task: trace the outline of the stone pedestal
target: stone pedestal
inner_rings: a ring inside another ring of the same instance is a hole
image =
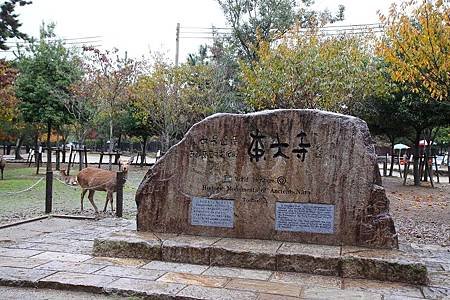
[[[373,249],[351,246],[337,246],[306,244],[288,242],[261,240],[195,236],[158,233],[127,231],[120,231],[104,237],[94,240],[93,255],[98,256],[147,259],[181,263],[200,264],[212,266],[245,268],[286,272],[294,272],[341,277],[402,282],[412,284],[428,284],[428,275],[426,267],[420,258],[412,254],[397,250],[385,249]]]

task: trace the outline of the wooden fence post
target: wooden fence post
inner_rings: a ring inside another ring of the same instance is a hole
[[[124,173],[120,171],[119,173],[118,171],[116,176],[117,176],[116,180],[117,184],[116,199],[116,216],[118,217],[122,217],[123,213],[123,189],[125,181]]]
[[[101,168],[101,166],[103,158],[104,153],[103,150],[100,154],[99,165],[98,163],[98,168]]]
[[[82,153],[83,153],[83,150],[82,149],[78,149],[77,152],[78,152],[79,162],[79,170],[80,172],[83,168],[83,161],[84,161]]]
[[[61,151],[60,147],[57,147],[56,150],[56,170],[58,170],[59,172],[60,168],[60,157]]]
[[[52,209],[52,189],[53,177],[53,173],[51,170],[47,170],[46,175],[46,193],[45,212],[46,214],[51,213]]]
[[[120,152],[117,151],[114,155],[114,164],[118,165],[119,164],[120,154],[121,156]]]
[[[34,150],[30,150],[28,154],[27,163],[28,161],[28,167],[30,167],[32,163]]]
[[[71,163],[72,168],[73,167],[75,162],[76,154],[77,152],[75,148],[73,151],[72,161],[71,162],[69,160],[69,163]]]
[[[437,183],[440,183],[439,172],[439,168],[437,162],[437,156],[435,155],[434,157],[433,155],[435,168],[436,173]]]
[[[67,167],[67,176],[69,176],[70,172],[71,163],[72,157],[72,147],[71,145],[69,155],[69,159]]]
[[[62,150],[62,163],[65,163],[66,161],[66,147],[64,143]]]
[[[40,161],[40,157],[39,148],[37,147],[36,146],[34,154],[35,158],[36,170],[36,174],[39,174]]]
[[[88,166],[88,160],[87,155],[88,151],[85,145],[83,149],[84,151],[84,156],[85,164],[85,168],[89,167]]]

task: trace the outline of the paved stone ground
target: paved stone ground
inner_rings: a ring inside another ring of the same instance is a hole
[[[121,299],[124,297],[111,295],[94,294],[85,292],[69,291],[49,289],[28,288],[18,287],[12,287],[0,286],[0,291],[1,299],[8,300],[59,300],[66,299],[89,300],[108,300]]]
[[[429,267],[430,283],[427,287],[388,282],[338,278],[338,277],[224,267],[210,267],[206,265],[183,264],[157,261],[95,257],[91,253],[94,239],[108,236],[114,231],[136,229],[133,221],[109,218],[96,221],[50,218],[0,230],[0,286],[1,299],[102,299],[107,296],[94,294],[112,294],[115,298],[119,296],[148,296],[160,299],[334,299],[450,299],[450,248],[431,245],[403,244],[402,249],[420,255]]]

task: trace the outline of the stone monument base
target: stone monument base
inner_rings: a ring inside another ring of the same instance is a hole
[[[345,278],[355,278],[401,282],[413,284],[424,284],[428,283],[426,265],[417,257],[399,250],[389,250],[373,249],[350,246],[337,246],[321,245],[265,240],[226,238],[130,231],[114,232],[107,237],[96,239],[94,243],[93,255],[115,257],[148,259],[183,263],[202,264],[216,266],[250,268],[277,271],[298,272],[322,275],[338,276]]]

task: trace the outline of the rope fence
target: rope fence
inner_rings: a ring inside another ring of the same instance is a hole
[[[42,171],[35,176],[33,168],[28,167],[28,163],[22,166],[16,165],[7,166],[5,180],[0,182],[0,224],[7,222],[39,216],[43,214],[56,213],[62,215],[91,216],[96,215],[86,197],[84,203],[88,203],[81,212],[80,198],[83,190],[79,184],[74,184],[77,180],[77,171],[68,176],[61,172],[54,169],[50,171]],[[95,204],[106,202],[107,194],[103,186],[108,186],[108,190],[114,184],[113,212],[107,210],[108,215],[114,214],[119,217],[131,218],[137,213],[137,207],[135,201],[135,195],[141,181],[147,170],[135,168],[130,172],[115,172],[114,177],[102,178],[95,178],[88,190],[96,190],[94,197]]]
[[[69,184],[66,182],[56,177],[54,179],[66,186],[67,186],[73,189],[78,189],[79,187],[80,186],[76,185]]]
[[[1,192],[0,195],[14,195],[24,193],[30,191],[35,187],[42,181],[46,178],[44,177],[43,177],[29,187],[25,189],[19,191],[13,192]]]

